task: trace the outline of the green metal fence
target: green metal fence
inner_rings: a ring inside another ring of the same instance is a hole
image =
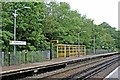
[[[50,53],[50,51],[30,51],[26,52],[22,51],[24,52],[18,51],[20,52],[16,52],[16,54],[15,59],[16,57],[15,61],[16,59],[15,63],[16,61],[15,65],[18,64],[24,64],[38,62],[46,61],[47,60],[51,60],[49,59]],[[1,51],[0,56],[1,65],[4,66],[14,65],[14,56],[13,52],[8,53],[10,52],[2,52]],[[56,53],[55,54],[53,50],[53,59],[55,57]]]
[[[21,64],[25,64],[30,63],[41,62],[45,61],[50,60],[50,51],[48,50],[44,51],[29,51],[25,52],[27,51],[22,51],[16,52],[16,56],[15,57],[17,59],[14,60],[14,55],[13,52],[8,53],[10,52],[1,52],[0,54],[0,58],[1,66],[6,66]],[[96,50],[96,54],[100,54],[104,53],[113,52],[109,50],[110,51],[106,50],[100,49],[102,50]],[[52,58],[57,58],[57,53],[55,47],[53,46],[52,54]],[[87,55],[93,55],[93,50],[87,49]],[[14,64],[14,61],[17,62]]]

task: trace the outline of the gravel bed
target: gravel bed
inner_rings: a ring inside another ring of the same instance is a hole
[[[104,79],[104,78],[116,68],[119,66],[120,66],[118,63],[120,63],[120,61],[118,62],[117,62],[112,65],[106,69],[96,74],[88,79],[89,80],[97,79],[102,80],[104,80],[102,79],[106,80],[108,79]]]
[[[86,65],[84,64],[84,66],[78,65],[73,67],[66,68],[61,70],[53,71],[53,72],[49,72],[44,74],[40,74],[40,75],[35,75],[36,76],[30,77],[30,78],[41,78],[44,77],[43,79],[47,78],[46,79],[57,79],[57,78],[60,78],[61,79],[61,78],[64,78],[67,77],[77,73],[81,71],[85,71],[87,69],[103,62],[111,59],[111,58],[115,56],[108,57],[107,59],[106,58],[102,58],[99,60],[96,61],[96,63],[93,64],[91,62],[89,62]],[[90,63],[90,64],[89,63]],[[89,65],[88,65],[89,64]]]

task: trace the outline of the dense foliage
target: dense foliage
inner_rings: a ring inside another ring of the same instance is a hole
[[[17,29],[16,40],[22,41],[20,40],[26,40],[27,44],[26,46],[17,46],[17,49],[18,51],[27,50],[31,51],[36,50],[44,50],[49,49],[49,44],[50,40],[59,40],[59,43],[68,44],[78,44],[78,33],[80,33],[80,38],[79,36],[80,41],[80,44],[83,44],[87,46],[87,48],[92,49],[93,47],[93,40],[95,36],[96,42],[96,48],[99,49],[103,48],[105,49],[120,48],[118,40],[120,39],[120,38],[118,35],[120,32],[116,30],[117,29],[111,27],[108,23],[104,22],[99,25],[94,24],[94,20],[90,19],[88,19],[84,14],[83,16],[75,10],[71,10],[70,7],[70,5],[64,2],[59,3],[55,2],[46,3],[42,2],[11,2],[7,3],[3,2],[2,5],[2,50],[9,51],[13,51],[13,46],[10,46],[9,43],[10,40],[14,40],[13,37],[14,29],[13,24],[13,15],[12,15],[15,9],[22,8],[26,6],[28,6],[32,8],[30,9],[17,10]]]

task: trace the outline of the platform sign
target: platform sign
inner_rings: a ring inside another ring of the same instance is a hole
[[[26,41],[10,41],[9,44],[12,45],[26,45]]]
[[[51,43],[56,44],[58,43],[58,40],[51,40]]]

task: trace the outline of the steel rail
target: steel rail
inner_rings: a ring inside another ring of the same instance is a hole
[[[89,64],[95,64],[95,63],[102,62],[101,64],[100,63],[96,65],[102,65],[103,63],[106,63],[106,61],[110,61],[111,59],[116,59],[116,57],[114,58],[109,57],[109,59],[105,60],[106,58],[103,59],[103,58],[101,60],[93,61],[93,62],[89,62],[85,64],[85,63],[83,65],[77,65],[77,66],[70,68],[64,70],[64,69],[60,71],[58,70],[58,71],[55,71],[55,73],[50,72],[50,74],[48,73],[48,74],[43,74],[43,75],[36,75],[37,76],[29,77],[29,78],[39,78],[39,79],[45,79],[46,78],[50,79],[50,78],[54,78],[53,76],[60,75],[60,74],[65,74],[67,71],[71,71],[72,74],[72,70],[82,67],[88,66]],[[70,79],[71,78],[73,79],[73,74],[72,77],[71,76],[68,76],[69,77],[63,78],[63,79]],[[81,72],[84,72],[85,71],[86,72],[85,70],[88,70],[90,68],[86,69]],[[97,66],[90,67],[91,69]],[[103,61],[103,62],[102,61]],[[52,74],[51,73],[52,73]],[[59,78],[59,77],[58,77]],[[62,78],[61,79],[62,79]]]
[[[97,65],[91,68],[87,69],[87,71],[82,73],[81,72],[68,77],[67,76],[68,80],[72,80],[72,79],[76,80],[80,79],[84,80],[88,79],[92,76],[98,73],[112,65],[114,63],[118,61],[119,59],[120,61],[120,57],[118,57],[111,60],[107,61],[106,61],[103,63]]]
[[[96,55],[88,57],[77,59],[70,60],[61,62],[59,62],[59,65],[54,64],[53,66],[51,65],[47,66],[49,67],[44,67],[40,68],[39,66],[30,68],[26,68],[22,70],[13,72],[5,73],[1,74],[3,75],[1,76],[0,77],[3,77],[3,79],[6,78],[4,79],[8,78],[6,79],[10,78],[15,79],[17,78],[17,80],[19,76],[19,78],[23,77],[22,78],[29,76],[33,76],[35,74],[36,75],[50,71],[53,71],[54,69],[54,71],[61,68],[60,67],[64,68],[62,69],[66,69],[66,66],[70,66],[69,65],[81,62],[83,62],[83,65],[87,65],[88,64],[87,61],[92,61],[95,59],[99,58],[103,58],[118,55],[115,53],[108,53],[110,54],[106,54],[102,55],[104,54],[98,55]],[[93,62],[89,63],[91,64]],[[78,68],[77,66],[76,68]]]

